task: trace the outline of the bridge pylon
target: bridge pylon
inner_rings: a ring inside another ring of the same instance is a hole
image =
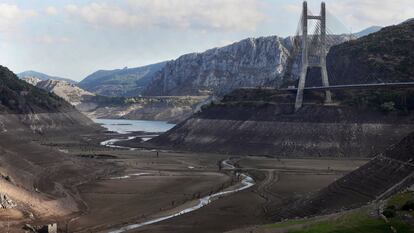
[[[303,103],[303,94],[305,86],[308,69],[312,67],[317,67],[321,69],[322,83],[324,87],[329,87],[329,83],[328,74],[326,66],[327,45],[326,42],[326,6],[324,2],[321,3],[321,12],[319,16],[309,15],[308,10],[307,2],[305,0],[303,3],[302,22],[301,21],[302,30],[302,56],[300,77],[298,85],[295,106],[296,111],[302,107]],[[319,52],[317,59],[313,59],[310,63],[309,56],[309,49],[308,26],[308,20],[320,20],[320,35],[313,35],[320,37],[320,43],[318,44],[319,48],[317,49]],[[332,103],[332,97],[331,93],[328,89],[325,93],[325,103]]]

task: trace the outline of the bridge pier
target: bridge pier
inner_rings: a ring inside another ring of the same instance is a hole
[[[322,83],[324,87],[329,87],[329,82],[327,69],[326,64],[327,49],[326,42],[326,6],[324,2],[322,2],[321,7],[321,50],[320,65],[321,69]],[[328,89],[325,93],[325,103],[328,104],[332,103],[332,95],[331,93]]]
[[[307,2],[305,1],[303,2],[302,19],[302,63],[302,67],[299,81],[298,86],[297,94],[295,104],[295,111],[299,110],[302,107],[303,103],[303,94],[306,81],[307,72],[308,66],[308,43],[307,39],[308,29],[308,23],[307,14],[308,16]]]
[[[298,85],[296,98],[295,105],[295,111],[299,110],[302,107],[303,103],[303,99],[305,84],[306,79],[307,71],[302,68]],[[304,68],[307,69],[307,68],[308,67]]]
[[[324,87],[329,87],[329,81],[326,63],[327,48],[326,41],[326,7],[324,2],[322,2],[321,7],[321,16],[316,16],[308,15],[308,10],[307,3],[305,0],[303,3],[302,21],[301,26],[302,24],[302,67],[298,84],[296,99],[295,104],[295,111],[299,110],[303,104],[303,98],[307,75],[309,67],[318,67],[321,69],[321,73],[322,83]],[[318,48],[320,52],[319,56],[319,60],[318,64],[309,65],[309,56],[308,33],[308,20],[317,20],[321,21],[320,34],[320,48]],[[328,104],[332,103],[332,95],[330,91],[326,89],[325,96],[325,103]]]

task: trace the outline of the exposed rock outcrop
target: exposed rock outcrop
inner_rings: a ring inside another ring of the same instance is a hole
[[[43,81],[41,79],[34,77],[26,77],[21,79],[34,86],[36,86],[39,82]]]
[[[154,96],[165,95],[169,96],[174,95],[205,95],[222,96],[240,87],[279,87],[284,81],[285,75],[289,70],[293,75],[294,80],[298,74],[298,69],[299,55],[292,56],[292,37],[284,38],[273,36],[268,37],[249,38],[224,47],[211,49],[201,53],[194,53],[184,55],[175,60],[168,62],[163,69],[155,74],[152,81],[144,91],[144,95]],[[346,35],[336,36],[336,39],[328,46],[348,40]]]
[[[214,48],[202,53],[195,53],[184,55],[173,61],[168,62],[164,68],[156,74],[153,80],[144,93],[146,95],[221,95],[226,93],[235,88],[242,87],[248,87],[263,86],[275,82],[274,85],[280,84],[286,66],[289,55],[289,40],[274,36],[270,37],[251,38],[220,48]]]
[[[11,199],[10,199],[8,195],[3,193],[0,193],[0,208],[7,209],[13,208],[17,206],[17,204]]]

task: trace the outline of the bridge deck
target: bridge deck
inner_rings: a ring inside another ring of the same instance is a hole
[[[341,85],[337,85],[326,87],[321,86],[315,87],[307,87],[303,89],[305,90],[312,90],[319,91],[332,90],[353,89],[366,89],[387,88],[414,88],[414,82],[401,82],[397,83],[386,83],[366,84],[361,84]],[[282,88],[281,91],[297,91],[297,88]]]

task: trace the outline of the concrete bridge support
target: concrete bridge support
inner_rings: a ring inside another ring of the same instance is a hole
[[[327,69],[326,64],[327,49],[326,40],[326,6],[324,2],[322,2],[321,7],[321,50],[320,65],[321,69],[322,83],[324,87],[329,87],[329,82]],[[325,103],[329,104],[332,103],[332,97],[331,93],[328,89],[325,93]]]
[[[308,11],[307,2],[305,1],[303,2],[302,23],[302,59],[300,79],[299,80],[295,105],[295,111],[299,110],[303,104],[303,94],[306,82],[307,73],[310,67],[318,67],[321,69],[322,83],[324,87],[329,87],[329,80],[326,65],[327,46],[326,43],[326,6],[324,2],[322,2],[321,7],[321,16],[316,16],[308,15]],[[309,62],[309,52],[308,29],[308,20],[320,20],[321,22],[320,37],[320,44],[318,44],[320,52],[319,63],[310,65]],[[325,103],[330,104],[332,101],[332,97],[331,93],[328,89],[325,93]]]
[[[302,21],[302,50],[301,69],[300,78],[299,80],[296,99],[295,106],[295,110],[297,110],[301,108],[303,103],[303,94],[305,86],[306,79],[308,66],[308,43],[307,39],[308,29],[308,23],[307,14],[308,16],[307,2],[305,1],[303,2]]]

